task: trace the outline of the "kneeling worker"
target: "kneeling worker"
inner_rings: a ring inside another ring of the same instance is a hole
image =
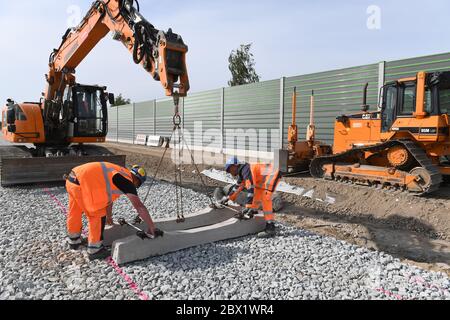
[[[112,213],[113,209],[113,202],[119,199],[120,196],[126,195],[142,219],[148,225],[148,234],[155,235],[155,226],[147,209],[138,196],[137,190],[146,180],[146,171],[138,166],[135,166],[130,170],[117,165],[105,162],[96,162],[87,164],[74,168],[67,179],[66,188],[69,195],[69,211],[67,219],[67,225],[70,249],[78,249],[81,244],[82,220],[82,212],[86,215],[89,224],[88,251],[90,260],[104,259],[110,256],[110,252],[103,246],[103,234],[106,224],[113,225]]]
[[[262,206],[266,222],[266,230],[257,236],[263,238],[273,237],[276,233],[275,226],[275,216],[273,210],[272,197],[281,177],[279,170],[275,169],[272,164],[256,164],[240,163],[237,157],[233,157],[227,162],[225,170],[233,176],[238,178],[237,184],[231,189],[230,194],[223,202],[226,203],[228,200],[235,201],[240,193],[246,188],[248,193],[247,198],[246,207],[242,212],[242,216],[251,216],[258,213],[258,211]]]

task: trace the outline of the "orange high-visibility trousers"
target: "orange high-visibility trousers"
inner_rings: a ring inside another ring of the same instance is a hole
[[[264,213],[265,221],[268,222],[275,222],[275,215],[273,211],[273,207],[272,200],[273,192],[268,191],[268,190],[258,188],[254,188],[254,195],[253,202],[252,204],[247,206],[249,208],[257,210],[262,209]]]
[[[66,181],[66,189],[69,195],[69,212],[67,218],[67,229],[69,238],[77,238],[81,236],[82,228],[82,215],[83,211],[88,219],[89,231],[88,239],[89,243],[89,248],[95,250],[97,248],[101,248],[103,239],[103,233],[105,226],[107,212],[105,208],[96,212],[86,212],[80,186],[69,181]]]

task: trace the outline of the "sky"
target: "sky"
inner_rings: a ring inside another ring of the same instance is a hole
[[[263,80],[279,79],[283,76],[292,76],[373,63],[441,53],[450,51],[448,13],[450,9],[450,0],[417,1],[391,0],[344,0],[336,1],[314,0],[208,0],[140,0],[141,12],[157,29],[166,30],[171,27],[175,33],[180,34],[189,48],[187,61],[192,93],[226,87],[229,80],[228,59],[230,52],[245,43],[252,43],[257,72]],[[44,74],[48,72],[48,57],[52,49],[59,46],[62,36],[70,24],[77,20],[77,9],[83,17],[93,0],[0,0],[0,27],[2,40],[0,44],[0,103],[11,97],[17,101],[38,101],[46,86]],[[152,79],[140,66],[134,64],[132,57],[121,43],[114,41],[108,34],[77,69],[77,82],[85,84],[106,85],[111,93],[121,94],[135,102],[164,97],[164,92],[160,84]]]

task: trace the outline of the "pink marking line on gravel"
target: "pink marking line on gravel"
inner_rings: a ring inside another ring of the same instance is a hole
[[[142,300],[149,300],[149,299],[148,295],[144,293],[132,279],[124,270],[120,268],[112,258],[113,257],[109,257],[106,261],[116,272],[128,285],[131,290]],[[54,194],[52,194],[48,188],[44,188],[44,190],[61,210],[66,216],[68,213],[67,209],[65,207]]]
[[[44,188],[44,190],[52,199],[60,208],[63,213],[67,215],[68,214],[67,210],[64,205],[60,202],[58,198],[50,192],[48,188]]]
[[[149,297],[143,291],[139,289],[136,283],[131,279],[129,275],[124,272],[111,257],[107,259],[108,264],[112,267],[113,267],[116,272],[127,282],[130,288],[134,291],[136,295],[138,295],[141,300],[149,300]]]
[[[426,280],[419,276],[412,276],[414,277],[409,276],[407,277],[410,283],[414,283],[422,285],[430,289],[436,289],[440,291],[448,294],[449,292],[449,290],[443,288],[428,282]]]
[[[398,300],[404,300],[406,299],[402,296],[397,294],[395,294],[388,290],[386,290],[382,288],[377,288],[376,291],[380,292],[386,295],[386,296],[393,297]]]

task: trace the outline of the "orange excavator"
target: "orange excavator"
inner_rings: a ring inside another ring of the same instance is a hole
[[[367,83],[364,89],[362,112],[357,114],[338,116],[335,124],[333,149],[328,152],[319,152],[311,145],[309,152],[290,150],[291,158],[297,161],[310,161],[309,168],[312,177],[350,183],[368,185],[374,187],[405,191],[415,195],[422,195],[434,192],[439,188],[442,182],[450,177],[450,71],[429,73],[419,72],[416,76],[387,83],[381,90],[381,100],[379,111],[370,112],[367,103]],[[288,166],[281,161],[281,167]],[[308,146],[304,141],[303,146]]]
[[[158,30],[141,15],[138,1],[130,0],[96,0],[78,27],[67,30],[58,49],[54,49],[49,58],[49,71],[46,75],[47,87],[39,102],[17,104],[10,98],[2,111],[2,138],[10,143],[22,145],[0,147],[0,157],[2,161],[2,185],[42,182],[60,180],[62,174],[79,164],[92,161],[89,156],[101,157],[105,161],[114,162],[118,159],[109,159],[104,149],[84,144],[105,142],[108,128],[108,120],[107,103],[114,104],[114,95],[106,92],[106,86],[77,84],[75,76],[76,69],[96,45],[110,32],[113,39],[121,42],[132,54],[134,62],[141,65],[155,80],[160,82],[167,96],[173,96],[176,107],[180,96],[186,96],[189,89],[189,82],[186,64],[186,55],[188,48],[181,37],[170,30],[166,32]]]

